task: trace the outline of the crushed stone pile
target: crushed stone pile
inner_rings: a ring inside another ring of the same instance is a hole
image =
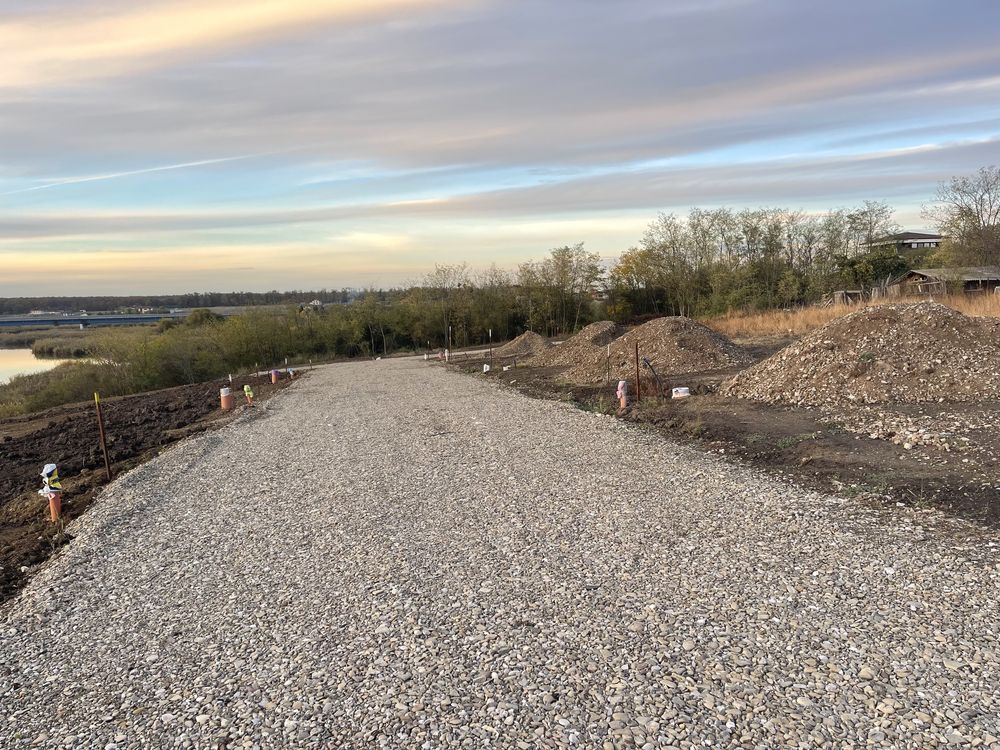
[[[511,340],[495,351],[495,355],[501,357],[529,357],[538,354],[546,349],[550,346],[546,339],[538,334],[531,331],[526,332]]]
[[[865,308],[835,320],[760,363],[736,375],[721,388],[723,394],[772,403],[786,403],[824,407],[831,407],[852,403],[886,403],[953,402],[1000,398],[1000,320],[966,316],[941,304],[924,302],[912,304],[888,304]]]
[[[633,377],[635,368],[634,351],[635,341],[639,342],[640,357],[648,357],[661,376],[668,377],[673,374],[698,372],[746,364],[752,361],[746,352],[723,335],[702,324],[685,317],[663,317],[648,322],[615,339],[611,344],[611,378],[615,380]],[[563,373],[563,377],[573,382],[586,383],[603,382],[607,376],[607,350],[603,347],[592,357],[578,362]]]
[[[875,404],[853,404],[841,410],[830,410],[830,420],[858,434],[891,442],[908,450],[928,446],[948,452],[958,451],[966,455],[981,454],[988,449],[986,441],[973,440],[968,435],[993,429],[996,424],[996,413],[978,404],[950,404],[946,406],[933,405],[930,412],[921,411],[914,413],[901,411],[915,406]]]
[[[534,366],[572,366],[584,362],[606,362],[606,346],[625,333],[625,329],[611,321],[600,321],[588,325],[559,345],[540,352],[530,363]]]

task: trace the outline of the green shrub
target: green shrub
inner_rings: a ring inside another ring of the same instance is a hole
[[[58,405],[92,399],[95,391],[108,396],[122,394],[113,366],[88,362],[68,362],[45,372],[13,377],[10,382],[0,387],[0,415],[8,416],[43,410]]]

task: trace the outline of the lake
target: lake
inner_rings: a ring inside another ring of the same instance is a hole
[[[34,356],[30,349],[0,349],[0,384],[4,384],[17,375],[47,371],[68,360],[60,359],[39,359]]]

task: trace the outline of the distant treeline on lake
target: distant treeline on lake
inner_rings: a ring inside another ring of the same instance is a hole
[[[323,289],[318,291],[220,292],[191,293],[172,295],[89,296],[69,297],[62,296],[36,297],[0,298],[0,315],[13,315],[26,314],[34,310],[42,310],[48,312],[97,312],[147,308],[156,309],[259,306],[282,304],[302,304],[317,300],[326,303],[346,303],[361,295],[361,291],[352,289],[332,290]]]

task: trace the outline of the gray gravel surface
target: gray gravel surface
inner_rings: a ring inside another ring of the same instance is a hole
[[[996,746],[1000,730],[998,569],[995,538],[912,511],[878,512],[802,489],[677,445],[639,428],[559,403],[533,400],[419,361],[394,361],[327,367],[223,430],[191,439],[116,481],[74,528],[76,537],[0,615],[0,747],[444,748],[867,747],[908,748]]]

